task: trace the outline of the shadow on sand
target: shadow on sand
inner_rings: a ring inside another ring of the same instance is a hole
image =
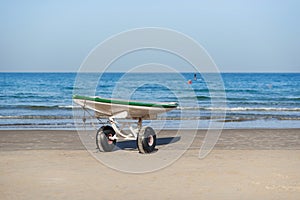
[[[135,140],[130,140],[128,141],[121,141],[116,143],[117,148],[114,150],[133,150],[137,149],[137,145]],[[156,142],[156,146],[158,146],[170,144],[175,143],[179,141],[180,141],[181,137],[179,136],[177,137],[171,137],[157,138]]]

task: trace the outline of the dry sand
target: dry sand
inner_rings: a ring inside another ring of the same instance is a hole
[[[202,160],[198,158],[199,148],[207,131],[199,131],[192,145],[181,158],[168,167],[154,172],[141,174],[133,174],[121,172],[112,169],[102,164],[87,152],[82,145],[76,131],[0,131],[0,199],[132,199],[275,199],[300,199],[300,129],[274,130],[255,130],[224,130],[217,144],[212,152]],[[132,148],[126,151],[123,143],[124,149],[106,154],[115,157],[135,154],[136,158],[155,155],[139,155],[131,143],[125,143]],[[161,131],[160,138],[167,138],[173,135],[174,131]],[[165,151],[164,146],[172,146],[172,144],[161,143],[158,147],[159,151]]]

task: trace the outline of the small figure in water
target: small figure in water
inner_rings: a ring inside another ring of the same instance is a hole
[[[197,80],[197,76],[195,72],[194,76],[194,80]]]

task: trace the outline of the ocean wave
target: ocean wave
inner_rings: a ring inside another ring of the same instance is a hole
[[[20,109],[37,110],[58,110],[56,109],[62,110],[60,109],[68,110],[81,108],[80,106],[68,105],[55,105],[51,106],[41,105],[7,105],[3,106],[0,106],[0,109]]]
[[[201,95],[197,96],[186,97],[182,97],[179,99],[193,100],[193,99],[202,100],[210,100],[211,98],[212,97]]]
[[[4,116],[0,116],[0,119],[72,119],[75,117],[71,116],[59,116],[43,115],[18,115],[8,116],[2,115]]]
[[[299,112],[300,110],[300,108],[285,108],[267,107],[254,107],[256,108],[248,107],[232,107],[234,108],[226,107],[178,107],[179,110],[199,110],[216,111],[282,111]]]
[[[168,123],[172,123],[176,121],[183,121],[182,123],[186,123],[184,121],[210,121],[210,120],[223,123],[240,123],[242,122],[262,120],[267,121],[272,121],[276,120],[281,121],[300,121],[300,116],[285,116],[281,115],[275,116],[267,115],[263,116],[249,115],[247,116],[226,116],[224,119],[224,116],[196,116],[192,117],[188,116],[161,117],[157,117],[157,121],[168,121]],[[73,119],[73,116],[67,116],[69,117],[61,116],[46,116],[34,116],[29,117],[19,116],[9,116],[13,119],[31,119],[33,120],[25,121],[20,120],[16,121],[0,121],[0,127],[4,128],[7,127],[31,127],[35,128],[44,127],[55,127],[59,126],[64,128],[69,127],[75,127],[75,125],[82,126],[84,125],[84,123],[80,120],[75,123],[73,120],[71,121],[68,119]],[[89,118],[86,123],[87,124],[91,124],[91,119],[95,123],[97,123],[94,118]],[[37,119],[51,119],[47,121],[40,121]],[[0,116],[0,120],[4,117],[9,117],[7,116]],[[82,119],[79,116],[78,119]]]
[[[195,116],[191,117],[189,116],[183,116],[179,117],[179,116],[172,117],[158,118],[158,120],[215,120],[219,122],[241,122],[245,121],[264,120],[300,120],[300,116],[293,116],[289,115],[285,116],[281,115],[254,115],[230,116],[226,115],[228,116]]]
[[[20,92],[22,93],[18,93],[10,94],[5,96],[1,96],[2,99],[12,99],[10,98],[17,99],[48,99],[52,97],[50,96],[49,98],[49,95],[44,95],[32,93],[24,93]]]
[[[189,91],[199,93],[197,92],[208,93],[224,92],[229,93],[246,93],[257,94],[261,93],[261,91],[257,89],[228,89],[224,88],[224,90],[220,89],[212,89],[204,88],[200,89],[196,88],[195,89],[191,88],[192,89],[187,89],[184,91]],[[178,91],[182,91],[182,89],[177,89],[179,90],[175,90]]]
[[[66,123],[62,122],[64,123],[12,123],[0,124],[0,127],[4,128],[7,127],[14,127],[31,128],[41,128],[39,127],[48,128],[55,128],[59,127],[66,128],[75,128],[75,124],[73,123]]]
[[[75,109],[73,108],[77,109],[82,107],[81,106],[73,105],[67,105],[63,106],[58,106],[58,108],[69,109]]]
[[[193,99],[197,98],[201,100],[202,100],[204,96],[205,99],[217,99],[223,96],[221,95],[226,93],[226,101],[233,101],[231,102],[240,101],[244,101],[251,102],[255,103],[256,101],[267,102],[271,102],[269,101],[281,103],[282,102],[294,102],[296,103],[300,101],[300,98],[294,94],[292,96],[279,94],[269,94],[261,92],[257,92],[257,94],[253,94],[247,90],[227,90],[225,91],[217,90],[197,89],[194,90],[192,89],[186,91],[193,91],[196,93],[193,95],[181,97],[184,99]],[[238,94],[233,94],[232,91],[238,92],[236,93]],[[219,93],[221,96],[217,97]],[[241,93],[241,92],[245,92],[246,93]]]

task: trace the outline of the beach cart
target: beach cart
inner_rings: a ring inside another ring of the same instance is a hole
[[[121,137],[127,140],[136,140],[137,146],[140,153],[150,153],[156,150],[155,148],[156,144],[156,134],[152,127],[146,126],[142,126],[142,120],[147,119],[156,119],[158,114],[164,113],[177,108],[178,104],[179,103],[173,102],[164,103],[160,102],[153,102],[131,101],[127,100],[117,99],[104,98],[96,96],[87,96],[73,95],[73,101],[84,109],[87,109],[95,111],[95,117],[98,118],[105,116],[108,118],[107,125],[104,125],[97,130],[96,137],[96,142],[97,148],[101,151],[105,152],[109,152],[113,150],[119,137]],[[130,131],[125,131],[119,128],[118,124],[116,119],[132,119],[137,120],[137,124],[136,128],[129,127]]]

